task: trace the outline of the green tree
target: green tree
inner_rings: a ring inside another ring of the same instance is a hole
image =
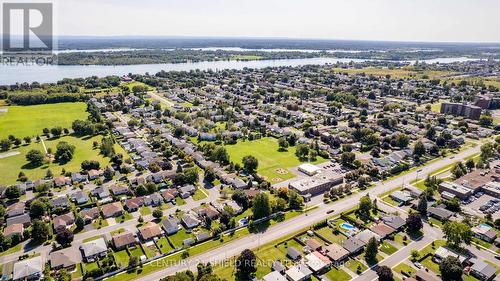
[[[370,216],[370,212],[372,209],[373,208],[372,201],[369,196],[368,193],[367,195],[360,198],[360,200],[358,208],[358,214],[363,217],[365,218],[369,218]]]
[[[12,200],[14,199],[18,199],[22,194],[21,190],[19,187],[15,186],[8,186],[5,191],[5,195],[8,199]]]
[[[242,161],[245,172],[246,171],[249,173],[254,174],[256,171],[258,167],[259,163],[258,164],[258,159],[251,155],[246,155],[248,156],[244,156]]]
[[[427,195],[426,197],[425,195],[420,197],[417,207],[417,209],[420,214],[425,216],[427,213],[427,204],[428,206]]]
[[[407,218],[406,221],[407,230],[412,233],[418,232],[419,231],[423,228],[423,224],[420,215],[417,213],[410,213]]]
[[[381,281],[393,281],[394,279],[394,277],[391,268],[390,268],[387,266],[379,266],[377,269],[378,280]]]
[[[463,271],[463,267],[458,258],[451,256],[445,258],[440,262],[439,267],[440,272],[443,280],[445,281],[449,281],[462,280]]]
[[[370,238],[366,246],[365,253],[365,259],[370,262],[375,261],[376,257],[376,256],[378,253],[378,243],[375,237],[371,237],[373,238]]]
[[[255,196],[252,202],[253,219],[257,219],[269,216],[272,212],[272,209],[268,194],[263,192],[261,192]]]
[[[62,141],[57,144],[55,157],[56,161],[63,164],[69,162],[73,157],[74,152],[75,150],[75,146],[63,141]]]
[[[161,208],[159,206],[157,209],[156,207],[152,214],[154,218],[155,217],[156,219],[160,219],[163,215],[163,212]]]
[[[413,152],[413,156],[414,155],[419,157],[425,155],[426,151],[424,144],[420,141],[417,141],[414,146]]]
[[[39,150],[30,150],[26,155],[26,160],[30,162],[33,166],[37,167],[43,164],[45,157],[45,155]]]
[[[239,276],[242,280],[248,279],[257,271],[256,256],[251,250],[247,249],[245,249],[240,255],[237,259],[236,264],[236,269]]]
[[[33,218],[39,218],[43,216],[46,212],[48,208],[46,203],[39,199],[34,199],[30,204],[30,216]]]
[[[284,151],[288,148],[289,144],[286,138],[284,137],[283,137],[279,139],[278,143],[281,151]]]
[[[458,248],[464,243],[468,245],[471,243],[472,237],[472,232],[470,226],[462,222],[449,221],[444,224],[443,228],[443,232],[447,241],[447,245]]]
[[[38,243],[41,243],[46,242],[50,235],[50,229],[47,223],[44,222],[38,219],[34,219],[32,223],[32,231],[31,233],[32,239]]]

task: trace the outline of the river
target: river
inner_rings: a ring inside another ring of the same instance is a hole
[[[121,65],[116,66],[100,65],[51,65],[39,66],[35,65],[27,66],[0,65],[0,85],[7,85],[24,82],[32,82],[49,83],[56,82],[65,78],[83,78],[93,76],[103,77],[110,75],[122,76],[131,73],[135,74],[156,73],[162,70],[171,71],[210,70],[257,68],[288,66],[316,65],[331,64],[342,62],[346,63],[351,62],[361,62],[368,61],[364,59],[331,58],[323,57],[319,58],[292,59],[272,60],[240,61],[210,61],[198,62],[155,64]],[[473,60],[468,58],[439,58],[428,60],[420,60],[419,62],[437,63],[435,62],[446,63]]]

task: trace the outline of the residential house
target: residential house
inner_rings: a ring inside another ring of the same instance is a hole
[[[82,218],[86,224],[90,223],[94,220],[98,218],[100,213],[99,209],[96,207],[92,207],[94,208],[85,209],[80,212],[80,214]]]
[[[349,252],[341,246],[335,243],[333,243],[325,247],[326,253],[326,254],[333,262],[338,263],[344,260],[349,256]]]
[[[65,196],[62,196],[55,198],[50,201],[51,206],[55,209],[58,208],[63,209],[67,209],[71,206],[70,205],[68,198]]]
[[[308,280],[312,274],[312,272],[306,265],[302,264],[297,264],[297,265],[290,267],[285,273],[286,276],[288,280],[293,281],[301,281]]]
[[[110,187],[111,193],[115,196],[117,196],[127,194],[128,190],[128,187],[124,185],[113,185]]]
[[[24,214],[25,210],[25,202],[19,201],[21,202],[17,202],[8,206],[6,210],[7,216],[8,217],[12,217]]]
[[[157,224],[152,222],[148,222],[147,224],[139,228],[139,233],[142,239],[142,240],[146,241],[150,240],[154,238],[162,235],[162,232],[160,226]]]
[[[172,234],[177,233],[180,228],[179,221],[177,218],[173,217],[169,217],[162,222],[162,227],[167,235],[171,235]]]
[[[29,215],[30,214],[28,214],[19,215],[19,216],[11,217],[7,218],[6,223],[7,226],[9,226],[13,224],[23,224],[25,228],[31,225],[31,219]]]
[[[263,277],[263,281],[288,281],[288,279],[279,272],[277,271],[273,271],[268,274],[264,276]]]
[[[428,210],[428,215],[436,218],[440,220],[449,220],[454,214],[454,213],[450,211],[443,208],[437,207],[429,207]]]
[[[122,215],[124,210],[122,204],[119,202],[112,202],[114,203],[109,203],[102,206],[101,205],[101,210],[104,217],[104,218],[117,217]]]
[[[57,216],[53,218],[54,228],[57,231],[62,228],[69,228],[75,221],[74,213],[70,212],[69,213]]]
[[[476,226],[471,229],[474,235],[478,238],[490,243],[494,241],[497,237],[497,232],[495,229],[488,225],[484,224],[479,224],[481,225]]]
[[[73,271],[78,263],[80,262],[80,260],[78,256],[78,251],[75,249],[71,248],[68,248],[53,252],[52,251],[49,255],[49,261],[51,268],[55,270],[66,269],[69,271]]]
[[[12,281],[31,280],[39,280],[43,278],[43,272],[45,263],[42,260],[42,256],[38,256],[31,258],[22,260],[15,263],[13,269]]]
[[[370,232],[371,231],[379,236],[380,236],[381,239],[383,239],[392,234],[396,232],[396,230],[389,226],[384,223],[379,223],[374,225],[370,228]]]
[[[366,244],[362,241],[354,237],[351,237],[342,243],[342,247],[347,250],[350,254],[356,254],[360,252],[363,248],[365,245]]]
[[[301,252],[294,247],[288,247],[287,250],[287,255],[291,260],[296,261],[301,259],[302,257],[302,256]]]
[[[78,191],[70,195],[71,200],[77,204],[78,205],[84,204],[88,202],[89,201],[89,197],[88,196],[85,192],[81,191]]]
[[[133,234],[127,231],[122,233],[114,235],[112,238],[112,240],[114,247],[118,250],[125,249],[123,248],[135,246],[137,243],[137,241]]]
[[[402,230],[406,224],[406,221],[402,218],[398,216],[392,215],[388,215],[390,216],[384,216],[380,217],[380,220],[384,222],[385,224],[398,231]]]
[[[130,212],[134,212],[138,210],[143,204],[143,198],[141,197],[134,197],[136,198],[132,198],[125,200],[125,208]]]
[[[18,224],[12,224],[4,228],[3,233],[4,237],[11,237],[11,239],[14,235],[18,235],[22,240],[24,231],[24,225],[20,223]]]
[[[330,260],[319,252],[315,251],[305,256],[305,264],[315,273],[319,273],[323,271],[327,268],[328,268],[330,264]]]
[[[57,176],[53,178],[54,186],[56,187],[60,187],[67,186],[71,185],[72,181],[71,178],[64,176],[60,175],[62,176]]]
[[[92,262],[98,259],[103,257],[107,255],[108,250],[107,245],[104,239],[102,238],[98,238],[100,239],[93,240],[82,244],[80,247],[84,260],[88,262]]]
[[[183,216],[182,216],[181,220],[183,224],[186,228],[191,229],[198,226],[201,222],[198,218],[193,215],[188,213]]]
[[[472,275],[476,277],[480,280],[486,281],[493,280],[496,274],[496,268],[482,260],[476,259],[471,259],[471,262],[473,262],[473,264],[470,271]]]
[[[104,199],[110,196],[110,194],[108,188],[103,186],[101,186],[91,191],[91,195],[96,197],[100,199]]]

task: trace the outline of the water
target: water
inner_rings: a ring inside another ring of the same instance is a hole
[[[262,60],[254,61],[211,61],[199,62],[157,64],[121,65],[117,66],[97,65],[62,65],[40,66],[0,66],[0,85],[5,85],[14,84],[18,82],[34,82],[47,83],[56,82],[65,78],[81,78],[93,76],[103,77],[110,75],[115,75],[122,76],[130,73],[141,74],[149,73],[154,74],[162,70],[167,71],[174,71],[207,70],[239,69],[248,68],[259,68],[285,66],[298,66],[314,64],[319,65],[342,62],[346,63],[351,62],[364,62],[364,59],[321,58],[307,58],[305,59]]]

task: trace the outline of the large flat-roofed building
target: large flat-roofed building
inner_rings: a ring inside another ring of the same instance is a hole
[[[299,171],[306,174],[306,175],[313,176],[317,174],[317,173],[322,169],[314,165],[309,163],[306,163],[301,165],[298,168]]]
[[[458,184],[451,182],[443,182],[439,185],[438,190],[439,192],[443,192],[445,191],[456,196],[457,198],[464,199],[468,198],[472,193],[472,189],[470,189],[459,184]]]
[[[440,112],[444,114],[450,114],[456,116],[462,116],[466,118],[471,119],[477,120],[480,118],[482,110],[481,107],[473,105],[467,104],[442,102]]]
[[[496,198],[500,198],[500,183],[498,182],[491,182],[486,184],[485,184],[482,189],[485,193],[492,196]]]
[[[308,194],[315,195],[322,193],[329,190],[333,186],[343,183],[344,176],[340,174],[334,173],[321,173],[312,177],[300,179],[289,183],[289,188],[296,190],[299,194],[304,195]]]

